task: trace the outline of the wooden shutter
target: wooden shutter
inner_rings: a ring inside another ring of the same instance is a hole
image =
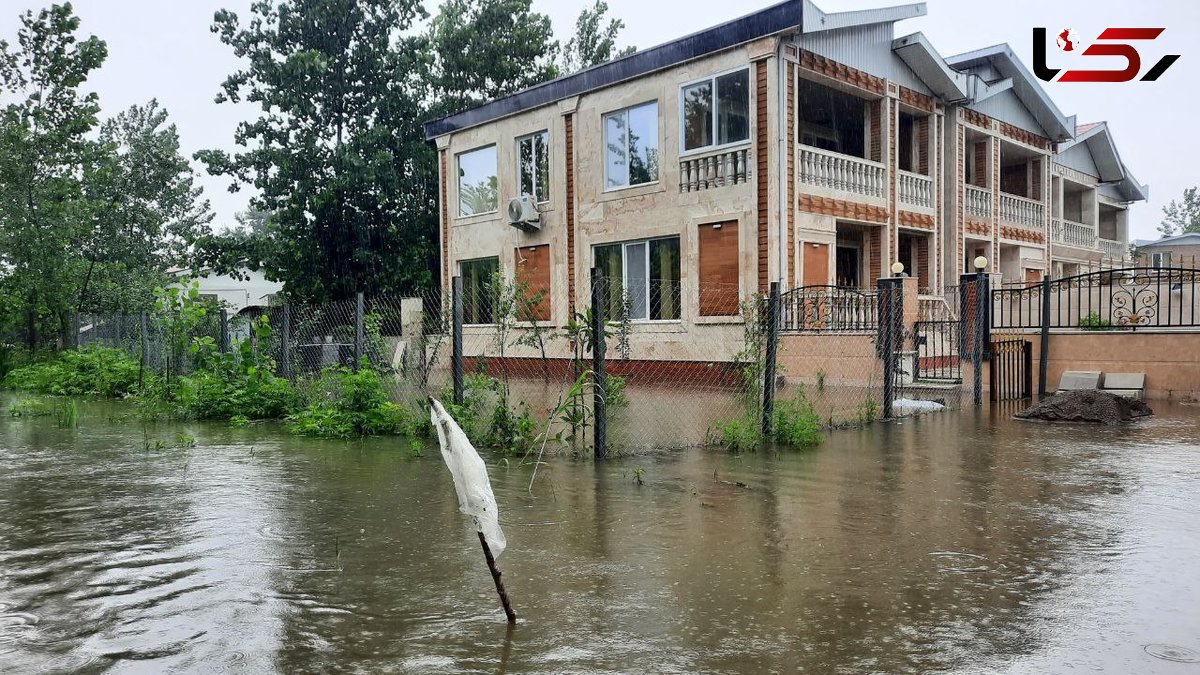
[[[699,225],[699,316],[734,316],[738,315],[739,283],[739,246],[737,220]]]
[[[525,283],[525,300],[518,309],[518,319],[525,321],[551,321],[550,290],[550,265],[549,244],[541,245],[517,248],[515,252],[515,266],[518,283]]]
[[[829,244],[819,244],[806,242],[802,244],[803,250],[803,286],[810,286],[825,285],[829,284]]]

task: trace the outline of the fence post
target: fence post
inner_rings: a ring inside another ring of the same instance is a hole
[[[761,427],[764,438],[768,438],[772,435],[773,408],[775,388],[780,306],[780,294],[779,281],[771,282],[770,287],[767,308],[767,330],[762,399],[762,414]]]
[[[286,379],[290,378],[291,374],[291,316],[290,303],[285,303],[282,308],[282,343],[280,357],[281,374]]]
[[[359,363],[364,353],[364,331],[363,327],[364,311],[364,296],[362,291],[358,291],[355,297],[356,302],[355,307],[355,331],[354,354],[354,361],[353,370],[358,371]]]
[[[221,307],[219,316],[220,324],[219,349],[222,354],[227,353],[230,345],[229,336],[229,321],[227,309]]]
[[[592,339],[593,357],[593,377],[594,459],[604,459],[606,452],[606,381],[605,364],[606,348],[604,331],[606,322],[604,308],[605,279],[601,268],[591,268]]]
[[[1039,366],[1038,397],[1045,397],[1047,390],[1049,329],[1051,313],[1050,299],[1051,283],[1049,276],[1044,276],[1042,280],[1041,293],[1041,334],[1039,356]]]
[[[144,372],[148,367],[149,363],[148,346],[149,339],[148,332],[148,314],[146,310],[140,312],[140,346],[139,381],[139,388],[142,384],[144,379]]]
[[[974,343],[972,353],[974,375],[973,380],[973,399],[975,407],[982,405],[982,364],[985,359],[985,351],[990,325],[988,309],[991,303],[991,298],[986,275],[981,271],[975,277],[975,313],[973,317],[974,329]]]
[[[879,292],[880,306],[879,326],[880,336],[879,342],[880,354],[883,359],[883,393],[882,412],[883,418],[887,419],[893,417],[893,406],[895,371],[895,326],[897,319],[896,302],[897,286],[892,279],[878,279],[877,288]]]
[[[459,275],[452,278],[452,370],[454,403],[461,406],[464,400],[463,381],[463,324],[464,312],[462,292],[462,279]]]

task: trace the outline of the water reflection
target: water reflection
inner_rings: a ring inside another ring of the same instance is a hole
[[[140,427],[104,424],[104,411],[89,411],[76,431],[18,419],[0,429],[0,671],[147,672],[178,671],[306,672],[397,670],[401,672],[928,672],[1052,672],[1064,665],[1146,673],[1172,665],[1144,649],[1148,643],[1196,647],[1200,593],[1190,564],[1200,547],[1195,409],[1177,408],[1132,428],[1118,431],[1040,426],[952,413],[835,435],[818,452],[734,456],[696,451],[595,464],[563,460],[544,467],[530,496],[527,467],[491,467],[510,548],[499,561],[522,623],[507,628],[474,535],[468,530],[436,451],[419,460],[386,442],[336,443],[295,440],[268,428],[195,427],[196,449],[146,451]],[[634,480],[634,467],[644,469],[645,486]],[[178,429],[146,431],[171,439]]]

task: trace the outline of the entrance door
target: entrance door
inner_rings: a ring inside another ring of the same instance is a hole
[[[804,253],[802,262],[803,266],[802,286],[826,285],[829,283],[829,277],[828,244],[802,243]]]
[[[836,253],[836,285],[841,287],[860,288],[860,251],[857,247],[837,246]]]

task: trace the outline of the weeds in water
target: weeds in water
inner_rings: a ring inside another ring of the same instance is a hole
[[[179,433],[176,438],[176,447],[183,449],[190,449],[196,446],[197,442],[194,436],[184,433]]]
[[[878,416],[878,404],[874,398],[868,397],[862,401],[856,410],[856,420],[861,425],[866,425],[875,421]]]
[[[641,467],[635,467],[633,470],[633,474],[637,485],[642,487],[645,483],[644,482],[645,469]]]
[[[819,416],[807,398],[804,389],[800,388],[798,394],[793,398],[777,402],[773,410],[772,423],[772,433],[776,443],[796,447],[810,447],[818,445],[823,441]]]
[[[818,370],[816,375],[817,379],[816,387],[818,392],[824,392],[825,388],[825,384],[826,374],[824,370]]]
[[[12,403],[9,408],[10,415],[16,417],[40,417],[51,416],[56,413],[56,405],[52,402],[42,398],[34,397],[27,397],[16,400]]]
[[[409,452],[411,456],[419,458],[423,456],[423,452],[424,446],[422,442],[415,438],[409,440]]]
[[[232,428],[245,428],[251,425],[251,421],[248,417],[241,415],[235,415],[229,419],[229,426]]]
[[[78,422],[79,412],[77,402],[72,399],[68,399],[59,409],[57,415],[57,423],[60,428],[69,429],[78,428]]]

